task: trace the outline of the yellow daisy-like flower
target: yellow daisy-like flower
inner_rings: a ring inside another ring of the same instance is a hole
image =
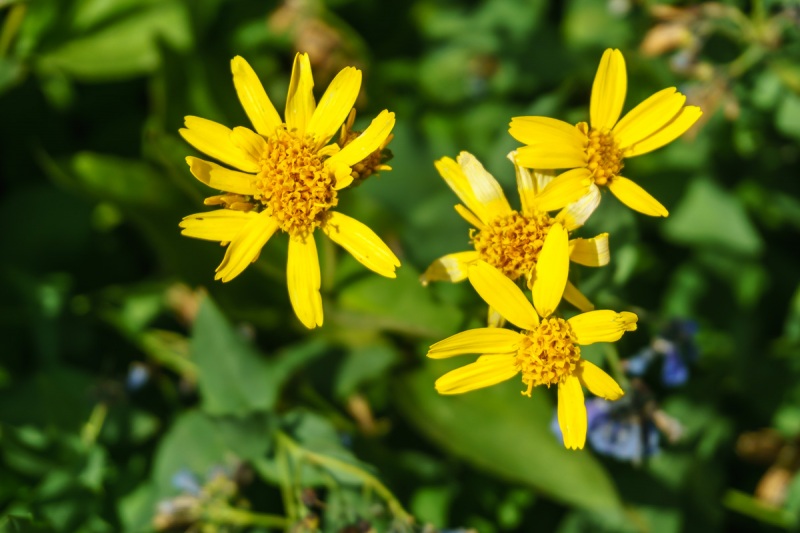
[[[580,345],[618,341],[625,332],[636,330],[637,317],[634,313],[603,310],[587,312],[566,320],[551,316],[559,303],[566,281],[569,247],[567,231],[556,222],[548,234],[546,252],[540,257],[536,267],[536,277],[541,280],[532,290],[533,306],[519,287],[488,263],[480,261],[469,268],[469,280],[481,297],[511,323],[521,328],[520,332],[502,328],[481,328],[464,331],[432,345],[427,356],[438,359],[464,354],[481,354],[477,361],[449,372],[438,379],[434,385],[440,394],[459,394],[499,383],[520,374],[527,389],[521,394],[530,396],[533,387],[540,385],[558,385],[558,418],[566,448],[581,449],[585,445],[587,421],[582,385],[598,396],[611,400],[619,399],[624,393],[615,380],[594,364],[581,358]]]
[[[655,93],[619,119],[626,95],[627,81],[624,58],[620,51],[607,49],[602,57],[592,88],[590,108],[590,125],[583,121],[575,126],[549,117],[514,117],[510,125],[510,135],[527,146],[518,149],[518,164],[529,168],[546,169],[569,169],[593,180],[592,187],[607,186],[616,197],[630,208],[646,215],[667,217],[669,212],[659,202],[637,184],[621,175],[625,159],[650,152],[675,140],[693,125],[703,113],[698,106],[684,106],[686,97],[673,87]]]
[[[486,261],[514,281],[524,276],[533,284],[540,283],[532,274],[540,257],[545,254],[546,238],[554,224],[559,223],[568,233],[582,226],[600,201],[599,192],[589,190],[590,180],[575,173],[568,173],[557,179],[539,172],[532,173],[516,164],[516,152],[511,152],[508,157],[515,165],[517,185],[522,207],[520,211],[512,210],[499,184],[472,154],[463,151],[455,160],[445,157],[435,163],[437,170],[463,203],[456,205],[456,210],[475,228],[470,230],[470,237],[474,250],[452,253],[435,260],[420,278],[423,284],[433,281],[459,282],[467,278],[469,266],[480,260]],[[608,233],[603,233],[591,239],[576,238],[569,241],[570,260],[588,266],[603,266],[609,262]],[[567,282],[564,298],[582,310],[590,310],[594,307],[571,282]],[[496,324],[497,315],[490,312],[490,323]],[[553,217],[547,212],[559,209],[559,213]]]
[[[192,174],[204,184],[227,193],[206,199],[206,205],[222,205],[224,209],[187,216],[180,224],[183,235],[228,244],[225,256],[216,270],[215,280],[230,281],[257,259],[263,246],[278,229],[289,234],[287,281],[290,299],[296,315],[306,327],[313,328],[324,323],[320,291],[320,270],[314,235],[317,227],[368,268],[386,277],[393,277],[400,261],[384,242],[368,227],[352,218],[332,210],[338,203],[337,192],[352,183],[352,167],[371,155],[384,144],[395,123],[394,113],[383,110],[364,132],[341,149],[336,143],[328,144],[350,112],[360,89],[361,71],[351,67],[343,69],[332,81],[317,105],[313,95],[313,80],[308,54],[297,54],[293,66],[283,122],[252,68],[243,58],[236,56],[231,63],[234,83],[239,99],[255,130],[244,127],[229,128],[206,119],[188,116],[180,135],[199,150],[238,171],[191,156],[186,159]]]

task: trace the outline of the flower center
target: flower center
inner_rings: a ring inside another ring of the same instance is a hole
[[[555,385],[572,375],[580,358],[580,348],[576,343],[576,338],[569,323],[562,318],[550,318],[542,320],[537,329],[525,332],[526,337],[523,341],[517,354],[515,363],[522,375],[522,380],[529,388],[522,394],[530,396],[533,387],[540,385]]]
[[[599,186],[606,185],[613,177],[618,176],[624,166],[622,152],[618,147],[612,133],[595,130],[590,130],[588,136],[589,142],[587,147],[588,163],[588,167],[593,173],[594,182]]]
[[[268,149],[262,160],[262,168],[257,176],[256,187],[260,192],[253,197],[262,203],[266,211],[279,223],[282,230],[294,236],[304,237],[322,224],[327,210],[337,205],[338,201],[334,177],[317,153],[312,138],[299,136],[295,133],[280,129],[276,134],[267,139]]]
[[[535,266],[546,236],[554,221],[547,213],[539,213],[529,217],[513,211],[508,216],[496,218],[481,231],[471,230],[471,239],[476,251],[480,253],[482,259],[501,271],[510,279],[515,280],[521,276],[530,272]]]

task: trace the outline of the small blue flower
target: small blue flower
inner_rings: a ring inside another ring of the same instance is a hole
[[[173,487],[185,493],[195,496],[199,496],[202,487],[196,475],[186,468],[182,468],[172,476],[171,481]]]
[[[641,376],[645,374],[649,366],[658,355],[658,354],[653,348],[648,346],[639,351],[633,356],[626,360],[625,364],[625,368],[628,374],[634,376]]]
[[[636,398],[635,390],[620,400],[612,402],[598,398],[591,398],[586,401],[588,424],[587,438],[590,444],[597,453],[609,456],[619,460],[637,463],[659,452],[660,433],[653,423],[635,408]],[[551,430],[558,438],[563,440],[555,413],[551,425]]]
[[[133,362],[130,367],[126,379],[126,387],[129,391],[134,392],[142,388],[149,380],[150,376],[150,372],[147,366],[138,362]]]
[[[668,387],[675,387],[685,384],[689,378],[689,364],[695,361],[698,357],[698,348],[695,342],[695,337],[699,328],[696,321],[683,319],[673,319],[667,325],[653,340],[650,346],[644,348],[630,358],[625,361],[625,367],[628,374],[634,376],[641,376],[645,374],[650,366],[659,356],[663,357],[663,363],[661,369],[661,379],[663,384]]]

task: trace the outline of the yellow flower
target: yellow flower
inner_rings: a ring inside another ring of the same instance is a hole
[[[538,172],[532,173],[516,164],[516,152],[511,152],[508,157],[515,165],[517,185],[522,207],[520,211],[512,210],[499,184],[474,156],[463,151],[455,160],[445,157],[435,163],[437,170],[463,203],[456,205],[456,210],[475,228],[470,230],[470,237],[474,250],[452,253],[435,260],[420,278],[423,284],[433,281],[459,282],[467,278],[469,266],[480,260],[487,262],[515,281],[524,275],[528,282],[538,283],[531,277],[538,260],[546,251],[547,236],[554,224],[559,223],[568,233],[580,227],[600,202],[598,190],[589,191],[590,180],[572,173],[556,179]],[[609,262],[608,233],[603,233],[591,239],[576,238],[569,241],[570,260],[588,266],[603,266]],[[564,298],[582,310],[590,310],[594,307],[571,282],[567,282]],[[490,311],[490,323],[498,325],[496,314]],[[561,208],[560,212],[554,217],[547,213]]]
[[[228,244],[225,256],[216,270],[215,280],[230,281],[254,261],[269,238],[278,230],[289,234],[287,280],[290,299],[297,316],[307,328],[323,325],[323,313],[320,292],[320,271],[314,235],[317,227],[368,268],[384,276],[393,278],[400,263],[388,246],[367,226],[332,209],[338,204],[337,192],[352,182],[352,167],[381,147],[395,124],[394,114],[383,110],[364,132],[341,149],[336,143],[328,144],[352,109],[360,88],[361,72],[353,67],[344,68],[333,80],[319,102],[315,104],[311,68],[307,54],[297,54],[293,66],[283,122],[252,68],[243,58],[236,56],[231,63],[234,83],[239,99],[255,130],[244,127],[229,128],[205,119],[189,116],[180,132],[183,138],[199,150],[236,170],[194,157],[186,157],[192,174],[204,184],[227,193],[206,199],[206,205],[222,205],[224,209],[187,216],[180,224],[183,235]]]
[[[598,396],[611,400],[619,399],[624,392],[611,377],[594,364],[581,358],[580,345],[618,341],[625,332],[636,330],[637,317],[634,313],[605,310],[587,312],[566,320],[551,316],[558,305],[565,285],[569,249],[567,231],[556,222],[547,235],[548,247],[537,263],[536,276],[542,281],[534,286],[532,293],[533,306],[514,283],[488,263],[480,261],[469,268],[469,280],[481,297],[511,323],[521,328],[520,332],[502,328],[481,328],[464,331],[432,345],[427,355],[435,360],[463,354],[481,354],[477,361],[449,372],[438,379],[434,385],[440,394],[459,394],[499,383],[520,374],[527,389],[521,394],[530,396],[533,387],[540,385],[558,385],[558,418],[566,448],[579,449],[584,447],[587,428],[587,418],[582,385]]]
[[[607,186],[618,199],[629,207],[646,215],[667,217],[668,212],[659,202],[637,184],[621,175],[625,159],[647,153],[668,144],[681,135],[698,120],[702,113],[698,106],[684,106],[686,97],[673,87],[655,93],[619,119],[626,95],[627,81],[624,58],[619,50],[607,49],[602,57],[592,88],[590,111],[591,127],[585,121],[573,126],[562,121],[545,117],[514,117],[510,125],[510,135],[527,146],[518,149],[518,164],[529,168],[546,169],[572,169],[581,176],[592,178],[594,190],[599,186]]]

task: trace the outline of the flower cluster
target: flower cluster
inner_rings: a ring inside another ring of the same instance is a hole
[[[345,68],[334,78],[317,104],[313,94],[314,85],[308,54],[297,54],[291,75],[284,118],[280,117],[251,66],[240,56],[230,62],[234,84],[240,101],[254,129],[240,126],[233,129],[199,117],[187,116],[181,134],[191,145],[228,167],[193,157],[185,158],[192,174],[203,183],[224,193],[206,198],[206,205],[220,206],[217,210],[187,216],[180,224],[185,236],[219,242],[228,247],[214,278],[226,282],[231,281],[257,259],[263,246],[278,230],[289,235],[287,282],[291,304],[298,318],[308,329],[323,325],[323,312],[320,291],[321,278],[314,233],[318,229],[349,252],[366,267],[381,275],[393,278],[400,262],[388,246],[366,225],[335,210],[340,191],[374,172],[387,169],[382,158],[395,122],[394,114],[384,109],[361,134],[352,131],[352,119],[342,126],[351,113],[361,86],[361,71],[351,67]]]
[[[574,235],[598,207],[604,187],[630,208],[650,216],[667,216],[667,210],[654,198],[622,173],[626,159],[653,151],[681,136],[701,115],[700,108],[685,105],[686,97],[672,88],[659,91],[620,118],[628,84],[623,56],[618,50],[604,52],[591,93],[590,120],[573,125],[549,117],[516,117],[511,120],[509,134],[525,145],[508,155],[515,168],[520,202],[519,209],[512,208],[498,183],[474,156],[464,151],[454,160],[445,156],[434,165],[461,202],[454,208],[472,227],[468,236],[473,249],[449,254],[434,261],[421,277],[421,282],[468,280],[489,306],[488,327],[461,332],[430,347],[429,358],[444,358],[462,354],[479,354],[477,361],[447,373],[435,382],[441,394],[456,394],[492,385],[519,375],[529,396],[536,385],[557,386],[559,423],[567,448],[583,448],[588,425],[583,386],[598,396],[615,401],[625,393],[611,376],[581,356],[581,347],[598,342],[614,342],[637,327],[636,314],[597,309],[569,279],[569,263],[601,268],[610,261],[608,232],[587,239]],[[231,61],[233,81],[240,101],[254,128],[228,127],[190,115],[180,133],[191,145],[224,165],[188,156],[190,171],[200,182],[223,192],[205,199],[218,210],[190,215],[180,223],[184,235],[218,242],[228,247],[215,278],[230,282],[258,257],[263,246],[278,231],[289,234],[287,285],[294,312],[308,329],[323,325],[320,270],[314,235],[318,229],[376,273],[393,278],[400,262],[390,248],[368,227],[336,210],[340,193],[379,171],[386,171],[394,114],[384,109],[363,132],[353,131],[353,106],[360,90],[361,72],[350,66],[339,72],[317,104],[313,95],[313,80],[308,55],[296,55],[283,120],[273,106],[252,67],[239,56]],[[566,319],[558,311],[563,299],[583,312]]]
[[[606,232],[591,238],[574,238],[572,234],[582,226],[601,202],[601,188],[606,188],[629,208],[650,216],[668,216],[667,210],[638,184],[622,175],[625,160],[658,149],[684,133],[702,115],[699,108],[685,105],[686,97],[671,87],[649,97],[620,119],[628,84],[623,56],[617,49],[604,52],[592,87],[589,121],[572,125],[549,117],[517,117],[512,119],[509,133],[525,145],[508,155],[515,167],[521,208],[512,210],[498,183],[470,153],[462,152],[455,161],[445,157],[436,163],[437,170],[462,202],[454,208],[475,229],[469,230],[473,250],[452,253],[435,260],[421,277],[422,284],[440,280],[455,282],[467,279],[489,306],[489,326],[462,332],[432,345],[427,356],[441,358],[464,354],[479,354],[477,361],[449,372],[436,380],[436,389],[443,394],[456,394],[486,387],[520,375],[528,397],[537,385],[558,386],[557,421],[566,448],[583,449],[588,427],[613,416],[605,404],[588,403],[595,416],[588,417],[582,386],[601,398],[615,401],[625,394],[616,381],[599,367],[581,357],[581,345],[619,340],[625,332],[635,330],[638,318],[634,313],[597,310],[568,278],[570,262],[598,268],[610,262],[609,236]],[[583,312],[566,320],[555,313],[563,298]],[[646,448],[653,438],[640,433],[634,440],[627,439],[632,452]],[[615,430],[601,437],[608,443],[620,439],[620,423]],[[506,320],[520,331],[502,328]],[[522,288],[531,289],[532,306]]]

